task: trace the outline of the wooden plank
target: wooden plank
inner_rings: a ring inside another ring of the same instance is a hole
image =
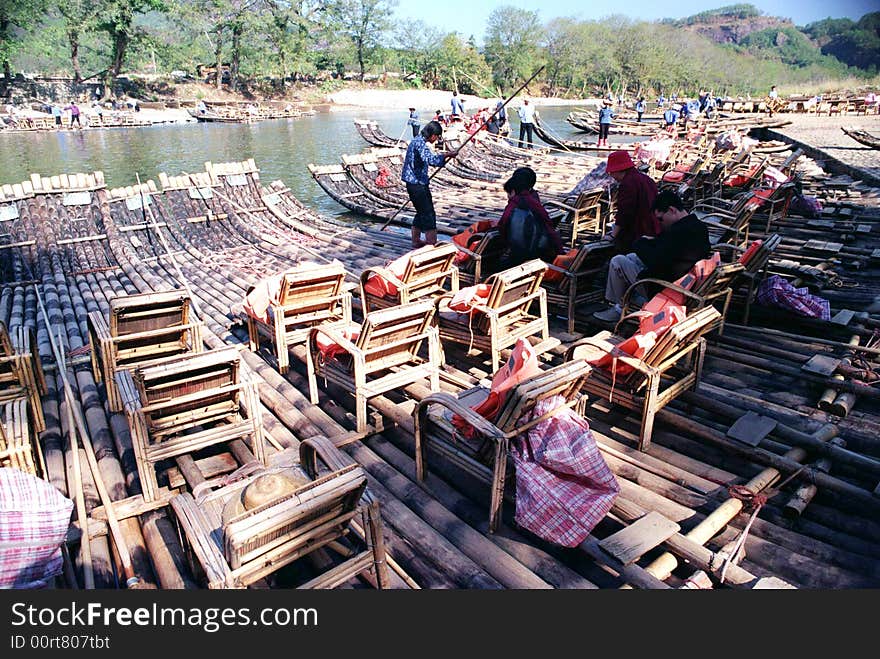
[[[834,373],[841,360],[837,358],[825,355],[819,355],[815,355],[802,365],[802,370],[824,376],[828,376]]]
[[[736,421],[728,430],[726,434],[730,437],[751,446],[757,446],[763,438],[767,436],[777,426],[777,421],[768,417],[760,415],[750,411],[745,414]]]
[[[600,541],[599,545],[606,551],[626,565],[632,564],[640,557],[669,538],[680,530],[681,526],[653,510],[647,514],[625,528]]]
[[[812,239],[808,241],[804,244],[804,249],[813,251],[831,253],[837,253],[842,249],[843,245],[842,243],[837,243]]]
[[[795,589],[795,587],[788,583],[774,576],[769,577],[763,577],[758,580],[753,587],[753,589]]]
[[[853,317],[855,312],[847,309],[843,309],[833,316],[831,319],[831,322],[842,326],[847,326]]]

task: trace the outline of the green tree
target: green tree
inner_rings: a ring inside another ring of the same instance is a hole
[[[351,42],[358,65],[360,80],[364,80],[367,63],[372,65],[384,38],[392,26],[391,19],[396,0],[333,0],[328,7],[328,13],[336,30]]]
[[[56,7],[63,18],[65,26],[65,33],[69,47],[71,64],[73,71],[73,81],[78,84],[82,79],[82,74],[79,55],[82,36],[95,29],[100,8],[98,4],[92,0],[62,0]]]
[[[100,12],[97,25],[97,29],[107,34],[111,43],[111,62],[107,69],[105,77],[105,95],[109,95],[116,80],[123,68],[127,52],[134,41],[142,36],[142,31],[135,26],[134,20],[136,15],[143,14],[150,11],[166,11],[167,7],[162,0],[105,0]]]
[[[39,17],[44,13],[47,3],[43,0],[0,0],[0,57],[4,76],[0,93],[5,96],[8,91],[8,84],[12,77],[10,60],[27,39],[26,30],[34,25]]]
[[[543,38],[543,29],[540,24],[537,12],[520,9],[510,6],[504,6],[494,9],[488,18],[485,39],[484,55],[492,70],[496,83],[503,89],[509,89],[518,81],[526,80],[542,62],[540,43]]]

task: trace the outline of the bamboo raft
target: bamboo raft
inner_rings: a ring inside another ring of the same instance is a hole
[[[667,405],[659,414],[650,450],[637,451],[638,419],[594,397],[585,411],[604,457],[622,488],[613,508],[578,551],[563,551],[506,525],[504,534],[487,534],[486,489],[449,466],[434,462],[422,488],[416,487],[412,409],[431,392],[426,381],[370,399],[372,413],[393,422],[375,434],[358,436],[343,449],[366,474],[368,488],[380,507],[391,588],[678,588],[700,581],[718,587],[864,588],[880,585],[880,440],[878,390],[861,382],[863,368],[876,368],[879,350],[871,341],[880,324],[880,193],[851,179],[820,174],[805,178],[805,191],[823,196],[823,217],[774,220],[773,230],[783,237],[770,269],[794,273],[832,303],[833,322],[816,321],[753,306],[751,326],[737,324],[743,301],[735,294],[723,337],[710,337],[701,386]],[[246,290],[262,278],[304,260],[341,261],[354,282],[364,268],[381,265],[409,250],[409,236],[319,216],[304,206],[280,180],[264,186],[252,161],[207,165],[203,172],[168,175],[127,188],[106,189],[102,173],[44,176],[0,187],[0,211],[8,234],[1,248],[0,320],[10,328],[27,327],[34,331],[48,386],[41,398],[46,427],[38,436],[47,479],[68,496],[83,492],[88,517],[79,519],[71,545],[79,578],[89,571],[97,588],[122,588],[131,572],[141,588],[196,588],[200,585],[178,540],[169,500],[180,491],[236,468],[253,457],[240,442],[157,466],[158,485],[150,502],[145,500],[126,416],[108,411],[104,386],[96,383],[89,365],[88,313],[111,315],[111,299],[119,295],[188,289],[209,350],[235,345],[257,389],[267,461],[296,448],[308,437],[350,437],[356,422],[345,392],[329,388],[311,405],[301,351],[284,377],[274,368],[272,355],[250,352],[241,306]],[[448,393],[466,389],[491,376],[490,362],[449,345],[439,387]],[[486,211],[484,182],[465,178],[444,188],[438,175],[436,197],[458,192],[444,209],[462,226]],[[62,411],[68,381],[76,418],[82,418],[97,463],[76,482],[70,469],[76,446]],[[329,171],[365,209],[397,207],[369,190],[364,157]],[[566,320],[551,316],[550,331],[562,343],[546,357],[556,365],[570,343],[594,332],[586,305],[577,309],[575,334],[565,333]],[[487,171],[510,171],[518,152],[481,143],[472,157],[487,162]],[[317,555],[271,585],[305,583],[333,562],[329,554]],[[558,161],[545,153],[537,171],[573,170],[560,189],[592,168],[594,160]],[[743,443],[730,433],[738,420],[756,415],[767,421]],[[733,485],[769,495],[755,513],[728,490]],[[644,529],[660,515],[677,528],[658,537]],[[803,368],[818,356],[837,365],[830,372]],[[63,367],[54,357],[49,338],[60,338],[65,358]],[[368,570],[347,584],[356,587],[377,583]],[[605,549],[623,543],[629,551],[625,560]],[[761,237],[767,219],[755,217],[752,232]],[[635,534],[644,542],[622,541]],[[510,508],[501,517],[509,525]]]

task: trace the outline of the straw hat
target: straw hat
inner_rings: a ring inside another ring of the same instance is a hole
[[[293,469],[287,469],[282,472],[274,472],[260,475],[229,500],[225,504],[221,515],[224,525],[237,516],[283,497],[310,481]]]

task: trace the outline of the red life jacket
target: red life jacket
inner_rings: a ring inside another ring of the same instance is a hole
[[[532,346],[527,340],[520,338],[515,345],[509,358],[493,376],[489,394],[485,400],[471,409],[490,421],[494,421],[501,409],[506,399],[508,392],[517,385],[539,374],[541,370],[537,354]],[[472,438],[476,432],[461,416],[454,415],[451,422],[461,434],[468,438]]]
[[[452,236],[451,241],[459,247],[467,249],[472,249],[472,245],[482,237],[478,234],[482,234],[495,228],[496,222],[489,220],[482,220],[474,223],[462,231]],[[460,264],[466,262],[471,256],[459,250],[455,257],[455,263]]]
[[[381,273],[371,273],[364,285],[365,292],[378,297],[391,297],[398,294],[398,287],[388,278],[383,277]],[[404,276],[411,257],[429,250],[433,249],[434,245],[427,245],[420,248],[413,250],[390,262],[385,267],[378,270],[385,270],[391,277],[401,280]]]
[[[345,349],[333,340],[326,334],[319,331],[316,335],[316,344],[323,360],[328,361],[334,358],[338,355],[346,353]],[[336,328],[336,331],[340,332],[346,340],[356,342],[359,336],[360,325],[352,324],[348,326]]]
[[[745,267],[762,244],[763,240],[754,240],[739,258],[737,261]]]
[[[553,260],[553,265],[567,270],[577,257],[579,249],[574,247],[564,254],[559,255]],[[562,281],[564,274],[550,268],[546,268],[543,279],[544,282],[554,283]]]

